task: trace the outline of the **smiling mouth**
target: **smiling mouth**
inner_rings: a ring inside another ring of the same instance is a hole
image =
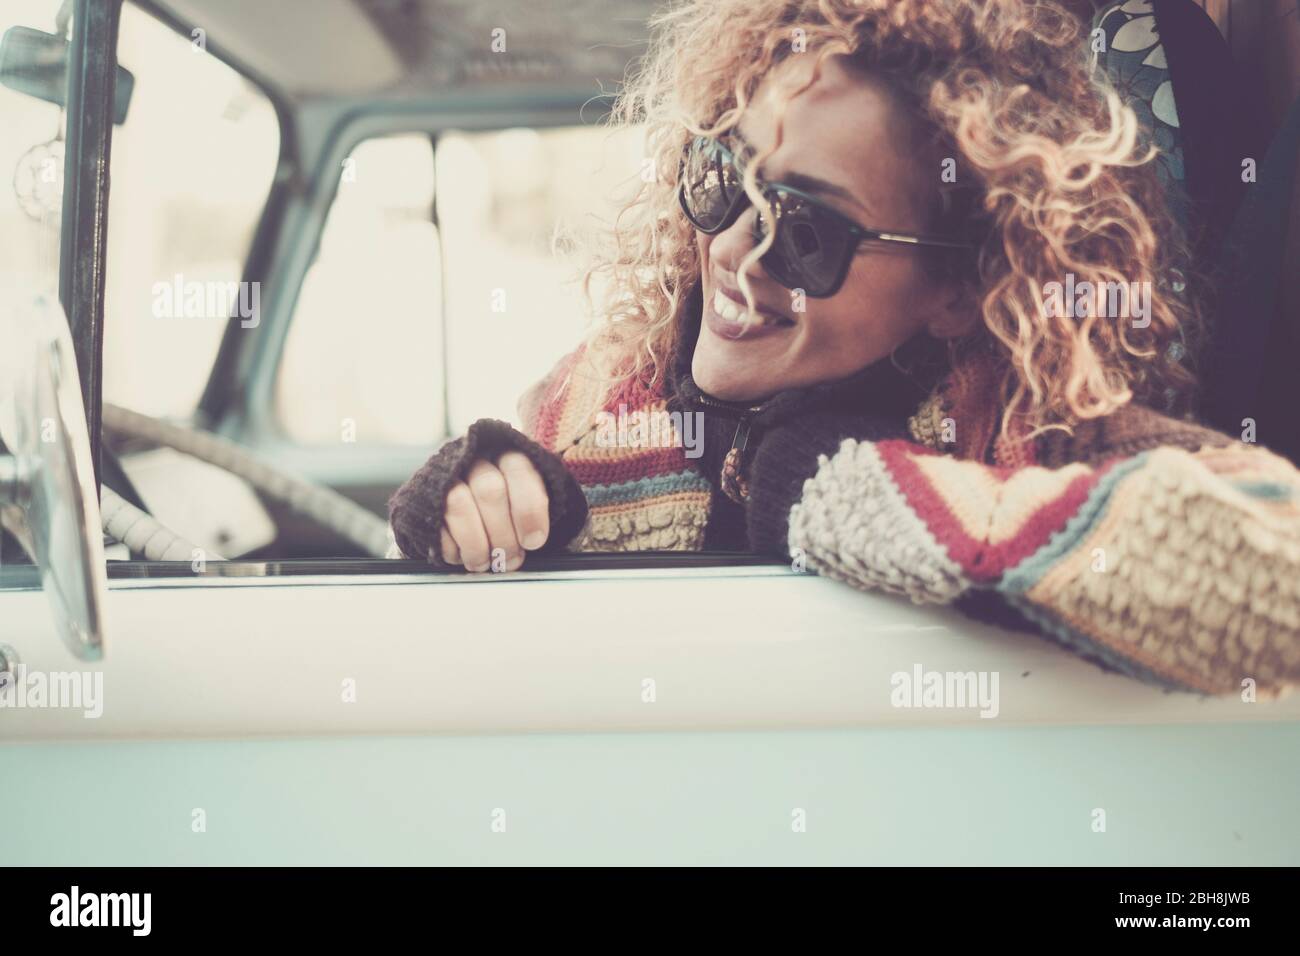
[[[715,314],[726,323],[733,324],[740,328],[777,327],[791,327],[795,325],[792,320],[767,313],[747,310],[743,303],[738,303],[718,288],[713,296],[712,309]]]

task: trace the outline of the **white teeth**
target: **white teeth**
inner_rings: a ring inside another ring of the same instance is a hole
[[[719,289],[715,294],[713,305],[714,311],[725,320],[732,322],[740,322],[741,307]]]
[[[751,325],[774,325],[778,323],[773,319],[755,312],[749,312],[720,290],[714,292],[713,309],[720,317],[729,322],[740,324],[747,321]]]

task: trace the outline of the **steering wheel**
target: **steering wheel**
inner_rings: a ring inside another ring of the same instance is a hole
[[[386,522],[337,492],[291,475],[265,462],[233,442],[207,432],[170,423],[105,402],[103,406],[103,425],[107,431],[180,451],[245,480],[259,492],[315,524],[350,541],[372,557],[385,557],[391,545]],[[197,548],[144,511],[138,498],[134,503],[106,486],[101,491],[101,513],[104,532],[150,560],[191,560]],[[224,560],[219,556],[204,550],[205,559]]]

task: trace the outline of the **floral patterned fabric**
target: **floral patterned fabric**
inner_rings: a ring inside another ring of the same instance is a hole
[[[1158,173],[1168,189],[1168,197],[1172,210],[1183,225],[1187,225],[1187,203],[1181,185],[1184,181],[1183,145],[1177,108],[1165,51],[1158,32],[1152,0],[1121,0],[1100,10],[1094,24],[1094,51],[1097,47],[1095,30],[1100,30],[1105,49],[1094,54],[1097,65],[1105,71],[1120,94],[1137,115],[1149,140],[1161,153],[1156,161]]]

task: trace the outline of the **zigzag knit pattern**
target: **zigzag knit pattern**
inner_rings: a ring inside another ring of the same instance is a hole
[[[835,456],[824,458],[790,515],[789,545],[807,554],[809,567],[860,587],[902,592],[919,601],[950,602],[972,587],[996,590],[1056,639],[1080,653],[1144,680],[1215,695],[1237,691],[1250,678],[1264,697],[1300,682],[1300,476],[1290,464],[1262,449],[1245,446],[1206,448],[1194,453],[1169,446],[1095,466],[1005,468],[943,456],[911,443],[845,441]]]

